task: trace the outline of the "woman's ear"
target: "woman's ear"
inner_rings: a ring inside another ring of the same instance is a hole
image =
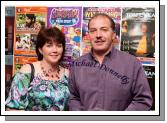
[[[39,47],[39,51],[42,56],[43,54],[41,47],[40,49]]]

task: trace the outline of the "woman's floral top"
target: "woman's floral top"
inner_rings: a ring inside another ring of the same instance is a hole
[[[32,82],[30,82],[31,73],[22,73],[18,72],[14,77],[13,79],[11,88],[7,99],[5,103],[6,107],[11,108],[23,110],[32,111],[52,111],[67,110],[67,101],[69,96],[68,81],[68,77],[65,75],[63,75],[61,79],[57,81],[45,80],[44,80],[37,76],[34,76],[34,78]]]

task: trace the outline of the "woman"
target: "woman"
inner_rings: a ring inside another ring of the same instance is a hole
[[[15,75],[12,84],[9,94],[9,95],[6,101],[6,110],[19,110],[40,111],[53,111],[66,110],[66,107],[69,94],[68,85],[68,71],[61,63],[64,56],[65,50],[65,37],[63,33],[57,28],[56,27],[53,27],[49,28],[42,28],[39,33],[37,37],[36,51],[38,58],[39,61],[33,63],[34,69],[35,70],[33,79],[30,83],[31,73],[31,68],[30,64],[23,65],[19,72]]]
[[[155,49],[154,44],[154,40],[155,42],[154,38],[156,38],[151,34],[150,27],[149,23],[142,23],[140,28],[141,30],[142,35],[140,41],[139,39],[139,43],[136,51],[136,55],[139,56],[143,56],[152,57],[155,55],[153,55],[155,51],[153,50]]]

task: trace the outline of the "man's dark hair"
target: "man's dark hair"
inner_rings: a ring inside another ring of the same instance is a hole
[[[110,22],[112,30],[115,30],[115,23],[113,19],[108,15],[103,13],[98,13],[96,14],[89,20],[88,25],[88,30],[90,25],[91,20],[92,20],[100,16],[102,16],[108,18]]]
[[[36,16],[33,14],[26,14],[26,18],[27,16],[30,20],[34,20],[35,23],[36,19]]]
[[[26,17],[31,20],[31,22],[26,24],[26,26],[30,28],[31,27],[33,27],[33,25],[36,21],[36,16],[33,14],[26,14]]]

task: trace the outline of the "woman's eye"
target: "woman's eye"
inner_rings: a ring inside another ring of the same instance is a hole
[[[62,44],[57,44],[57,47],[61,48],[62,46]]]
[[[45,46],[50,47],[52,46],[52,44],[48,44]]]

